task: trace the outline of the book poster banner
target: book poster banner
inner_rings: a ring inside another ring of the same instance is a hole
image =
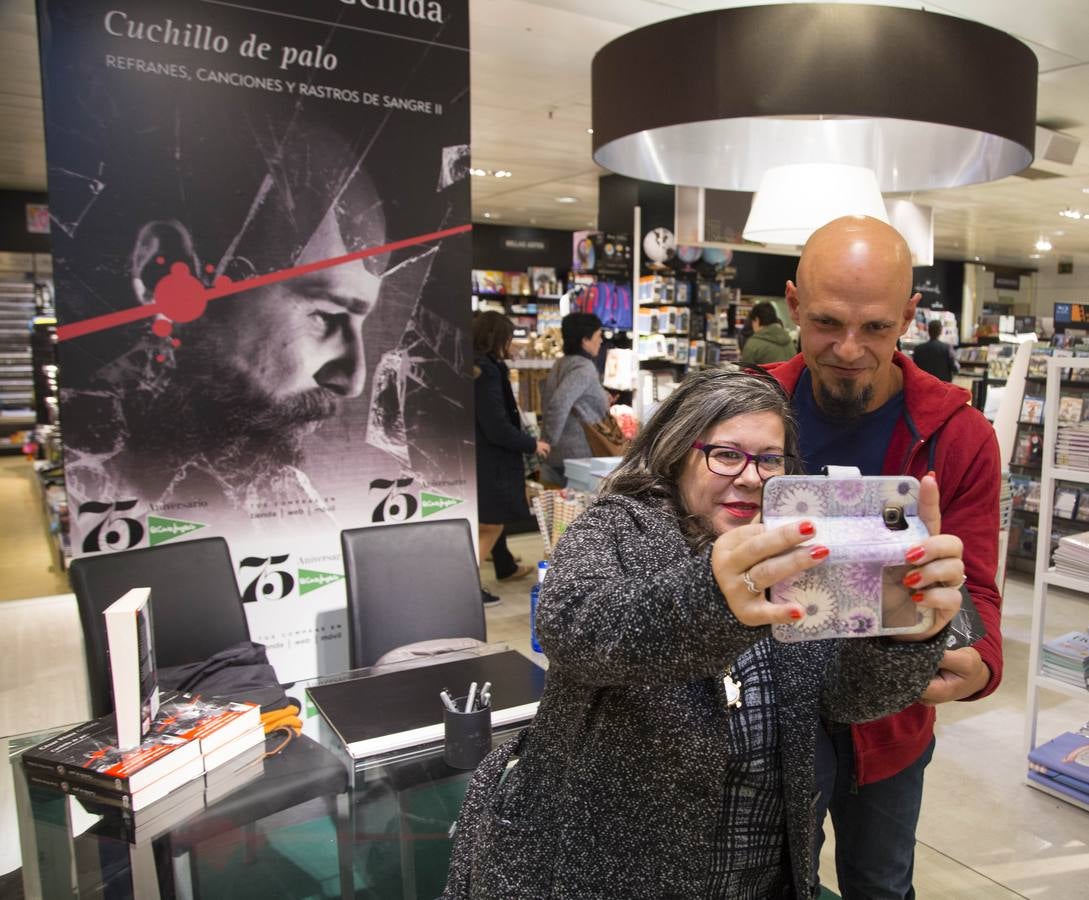
[[[254,640],[265,643],[282,680],[346,668],[344,569],[338,540],[341,529],[433,517],[476,518],[471,379],[468,1],[400,0],[365,4],[342,0],[270,0],[259,5],[191,0],[38,0],[61,377],[61,407],[73,553],[110,552],[220,535],[229,543]]]

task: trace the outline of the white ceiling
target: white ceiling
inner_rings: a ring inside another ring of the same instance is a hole
[[[597,179],[604,171],[591,160],[590,72],[592,56],[602,45],[633,28],[679,15],[722,7],[754,5],[750,0],[471,0],[471,69],[473,165],[490,170],[510,169],[512,178],[474,177],[473,220],[568,229],[592,228],[596,223]],[[1089,218],[1075,222],[1057,215],[1067,206],[1089,211],[1089,133],[1089,4],[1083,0],[947,0],[939,5],[895,1],[883,5],[909,6],[977,20],[1015,35],[1036,51],[1040,64],[1038,122],[1083,140],[1072,166],[1037,161],[1036,166],[1061,177],[1031,181],[1015,176],[984,185],[915,194],[912,200],[934,206],[937,256],[1042,267],[1059,257],[1089,264]],[[33,0],[0,0],[0,188],[44,190],[46,180]],[[1045,234],[1055,248],[1040,259],[1032,259],[1034,241]],[[558,204],[556,197],[575,197],[576,203]],[[790,36],[784,36],[784,52],[789,52]]]

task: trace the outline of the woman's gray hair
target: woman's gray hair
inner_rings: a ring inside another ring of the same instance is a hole
[[[799,457],[796,429],[788,397],[776,380],[768,374],[743,371],[732,366],[689,373],[658,408],[635,438],[620,464],[602,484],[601,494],[619,494],[658,502],[666,512],[676,518],[689,543],[698,550],[716,537],[705,520],[688,513],[683,504],[678,482],[693,445],[712,426],[740,415],[761,412],[773,412],[783,420],[785,435],[784,451],[788,458],[788,472],[793,470],[792,461]]]

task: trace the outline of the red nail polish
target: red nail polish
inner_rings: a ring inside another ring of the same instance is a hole
[[[922,559],[925,554],[925,548],[920,547],[916,547],[909,550],[905,555],[906,562],[915,563]]]
[[[916,592],[911,595],[911,599],[916,603],[921,602],[924,598],[924,594],[921,592]]]
[[[921,581],[921,574],[917,572],[912,572],[903,578],[903,584],[908,587],[913,587]]]
[[[804,617],[804,613],[800,610],[796,608],[794,608],[789,611],[790,619],[798,620]]]
[[[800,524],[799,529],[800,534],[806,537],[809,537],[815,534],[815,526],[810,522],[804,522]]]
[[[810,553],[811,559],[820,560],[826,558],[830,552],[829,548],[824,546],[818,546],[811,549]]]

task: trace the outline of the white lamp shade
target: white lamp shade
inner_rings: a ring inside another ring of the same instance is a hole
[[[744,239],[767,244],[803,245],[814,231],[832,220],[849,215],[869,216],[888,223],[888,215],[873,171],[863,167],[822,163],[802,163],[768,168],[752,201],[751,211],[743,231]]]

